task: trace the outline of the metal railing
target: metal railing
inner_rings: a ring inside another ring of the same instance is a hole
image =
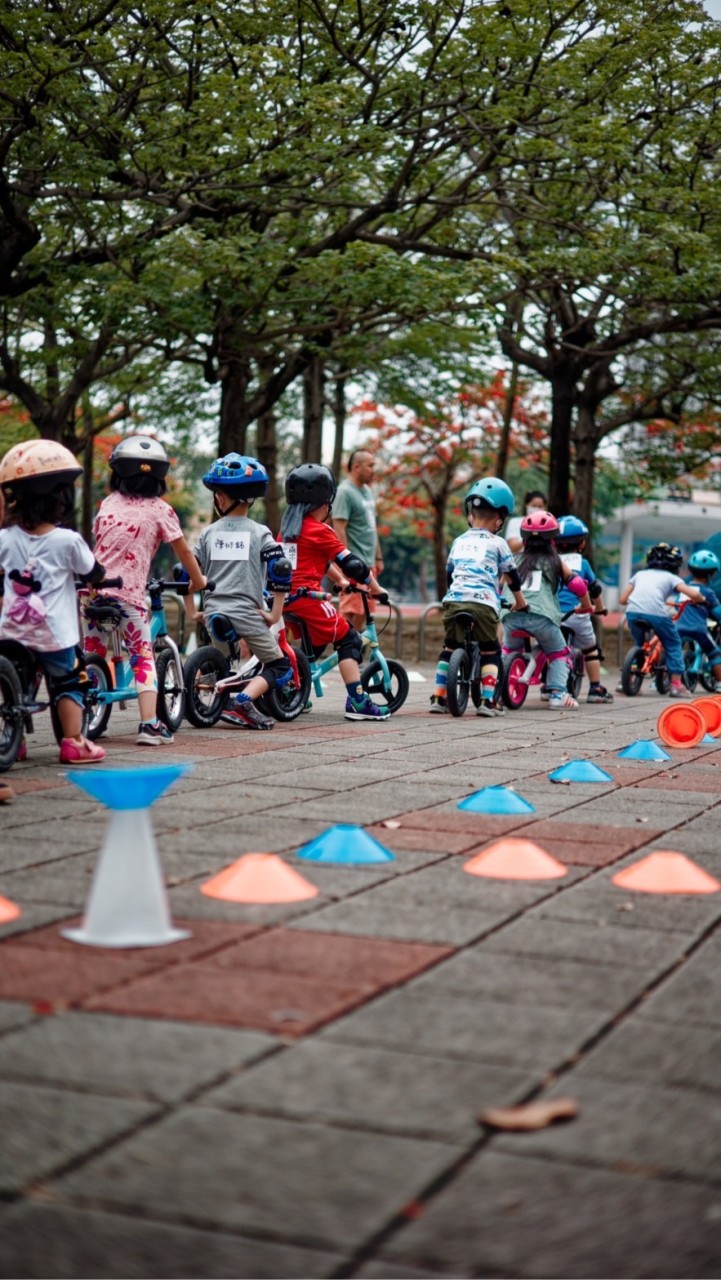
[[[442,606],[441,602],[435,602],[426,606],[419,618],[418,627],[418,653],[417,660],[421,662],[425,661],[425,640],[426,622],[429,615],[434,612],[438,612],[442,610]]]

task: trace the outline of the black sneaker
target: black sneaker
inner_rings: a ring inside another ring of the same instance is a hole
[[[609,703],[613,701],[613,694],[601,685],[590,687],[586,699],[587,703]]]
[[[222,722],[246,729],[261,730],[272,730],[275,726],[275,719],[262,714],[251,701],[241,704],[234,703],[221,713],[220,718]]]
[[[446,698],[438,695],[431,695],[430,702],[429,712],[435,714],[449,714]]]
[[[173,735],[167,727],[157,719],[155,722],[141,722],[138,728],[138,732],[136,740],[137,744],[150,745],[156,746],[170,744],[174,740]]]

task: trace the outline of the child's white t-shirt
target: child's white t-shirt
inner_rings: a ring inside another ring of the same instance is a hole
[[[57,527],[43,534],[30,533],[16,526],[0,530],[0,567],[5,573],[2,613],[0,617],[0,638],[18,640],[37,652],[53,652],[77,645],[80,639],[75,584],[75,576],[90,573],[96,561],[93,553],[79,534],[73,531]],[[18,577],[10,578],[14,570]]]
[[[683,579],[670,571],[658,569],[646,569],[640,571],[631,577],[630,584],[633,589],[627,603],[627,611],[641,613],[653,616],[663,616],[668,614],[667,598],[683,584]]]

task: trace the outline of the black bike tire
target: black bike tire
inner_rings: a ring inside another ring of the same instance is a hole
[[[465,649],[456,649],[452,653],[448,663],[447,684],[447,702],[450,713],[456,717],[460,717],[464,714],[469,700],[471,665],[470,659]]]
[[[393,659],[386,659],[387,666],[391,680],[391,688],[388,694],[383,687],[383,671],[380,661],[375,659],[364,668],[361,673],[361,683],[365,692],[380,705],[385,705],[392,714],[399,710],[406,700],[409,690],[409,681],[407,671],[401,663]]]
[[[654,676],[655,686],[658,693],[663,696],[668,695],[671,685],[671,677],[664,660],[657,667]]]
[[[699,672],[690,670],[696,658],[696,644],[693,639],[687,638],[682,641],[682,650],[684,661],[684,682],[688,690],[692,692],[695,690],[699,679]]]
[[[475,708],[477,708],[481,705],[482,699],[482,685],[480,679],[472,679],[470,683],[470,694],[471,700]],[[495,692],[498,693],[498,687]]]
[[[716,685],[716,681],[712,671],[706,670],[702,670],[701,679],[702,686],[707,693],[714,694],[717,692]]]
[[[99,703],[95,704],[99,709],[98,717],[94,717],[91,710],[93,695],[89,694],[90,706],[86,704],[87,720],[85,735],[93,741],[101,737],[106,730],[112,712],[112,703]],[[98,673],[100,678],[96,683],[98,687],[107,691],[113,691],[113,681],[109,665],[100,655],[87,655],[85,659],[85,669],[90,674],[94,668]]]
[[[643,664],[644,650],[639,646],[635,646],[630,649],[625,658],[622,669],[621,678],[621,683],[624,694],[629,697],[635,696],[640,692],[643,682],[644,676],[634,664]]]
[[[569,674],[567,684],[567,690],[570,695],[577,699],[580,693],[585,672],[585,664],[583,655],[580,650],[574,648],[572,651],[572,664]]]
[[[262,699],[263,705],[271,716],[281,722],[291,722],[301,715],[310,696],[312,685],[310,663],[305,653],[294,648],[298,669],[298,685],[289,682],[281,688],[269,689]]]
[[[173,734],[180,729],[184,718],[187,698],[183,665],[182,660],[176,658],[175,652],[169,647],[164,647],[155,656],[158,686],[157,707],[157,716]],[[178,701],[175,710],[171,709],[168,695],[167,680],[169,671],[173,671],[173,681],[170,695]]]
[[[212,728],[218,721],[228,701],[228,694],[215,695],[209,704],[202,703],[196,696],[196,679],[205,672],[216,679],[227,677],[230,673],[229,661],[217,650],[211,646],[203,646],[190,655],[184,665],[184,676],[186,696],[185,717],[195,728]]]
[[[0,654],[0,772],[6,772],[15,762],[22,742],[24,726],[22,717],[7,718],[2,710],[7,707],[17,708],[22,702],[22,689],[18,675],[12,663],[5,657]]]

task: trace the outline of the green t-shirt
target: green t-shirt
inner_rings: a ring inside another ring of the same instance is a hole
[[[343,480],[339,486],[334,500],[332,513],[333,517],[347,522],[346,536],[349,549],[363,560],[372,568],[376,558],[377,537],[376,522],[376,503],[374,493],[368,485],[357,486],[351,480]]]

